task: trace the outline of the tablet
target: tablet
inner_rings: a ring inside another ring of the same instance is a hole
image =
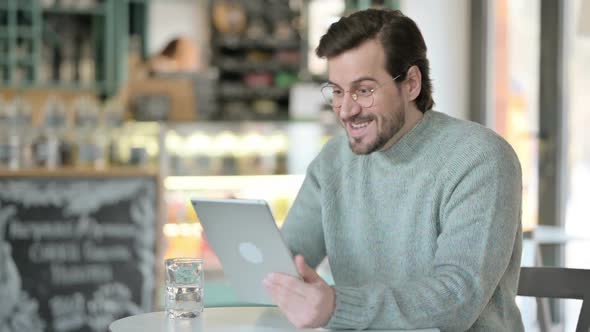
[[[253,304],[273,305],[273,303],[263,284],[263,280],[269,272],[278,272],[298,276],[292,255],[283,240],[267,203],[262,200],[228,199],[213,199],[193,198],[191,202],[196,212],[209,244],[221,262],[224,274],[234,289],[240,301]]]

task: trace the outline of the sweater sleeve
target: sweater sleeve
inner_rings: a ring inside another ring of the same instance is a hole
[[[313,161],[308,168],[307,173],[301,188],[288,214],[282,229],[282,236],[293,255],[302,255],[305,259],[307,264],[314,268],[319,264],[326,255],[326,250],[322,222],[320,186],[318,181],[319,159]]]
[[[520,233],[521,185],[521,172],[519,162],[511,148],[503,141],[497,139],[491,144],[471,145],[469,149],[461,149],[452,155],[437,179],[437,188],[441,187],[439,195],[439,234],[436,244],[437,248],[430,275],[396,282],[377,281],[357,287],[336,285],[336,310],[326,326],[331,329],[393,329],[404,329],[437,327],[444,331],[463,331],[469,329],[484,310],[505,274],[511,259],[519,259],[520,253],[513,252]],[[512,276],[506,281],[516,295],[517,276]]]

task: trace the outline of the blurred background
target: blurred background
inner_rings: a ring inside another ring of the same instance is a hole
[[[586,201],[590,193],[590,137],[584,125],[590,121],[590,75],[590,21],[590,2],[582,0],[398,0],[0,0],[0,244],[4,245],[0,273],[13,260],[20,275],[18,305],[0,311],[0,331],[104,331],[112,320],[139,312],[163,310],[163,258],[185,256],[205,258],[207,303],[215,304],[231,303],[236,298],[224,278],[222,267],[208,245],[189,200],[193,196],[267,199],[280,226],[302,182],[307,166],[328,139],[341,130],[329,107],[324,103],[318,88],[326,79],[326,63],[313,54],[320,37],[341,15],[369,7],[398,8],[417,22],[427,42],[434,89],[435,110],[486,125],[507,139],[517,152],[524,172],[523,223],[526,238],[522,264],[590,268],[590,208]],[[559,301],[552,305],[551,316],[561,331],[573,331],[580,301]],[[535,300],[519,299],[528,331],[537,330]],[[329,279],[329,269],[322,265],[321,271]]]

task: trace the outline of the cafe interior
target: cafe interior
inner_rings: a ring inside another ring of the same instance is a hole
[[[110,322],[129,315],[164,310],[164,259],[172,257],[200,257],[205,262],[205,305],[224,305],[236,300],[234,291],[223,274],[223,267],[209,244],[190,201],[191,197],[260,199],[267,201],[280,228],[302,183],[307,167],[325,143],[343,129],[319,91],[327,76],[326,61],[315,56],[315,47],[328,26],[344,14],[372,7],[397,8],[417,22],[427,43],[433,83],[435,110],[491,128],[510,143],[518,155],[523,171],[522,229],[524,235],[522,265],[590,269],[590,135],[585,125],[590,122],[590,19],[590,1],[578,0],[183,0],[0,0],[0,245],[5,247],[0,266],[14,262],[20,276],[21,301],[0,324],[8,331],[106,331]],[[582,299],[544,300],[518,296],[526,331],[574,331],[580,315]],[[328,261],[317,269],[326,280],[331,280]]]

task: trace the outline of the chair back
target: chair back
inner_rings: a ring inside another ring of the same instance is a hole
[[[576,332],[588,332],[590,328],[590,270],[552,267],[521,267],[518,289],[518,295],[531,297],[546,298],[579,299],[583,301],[576,328]]]

